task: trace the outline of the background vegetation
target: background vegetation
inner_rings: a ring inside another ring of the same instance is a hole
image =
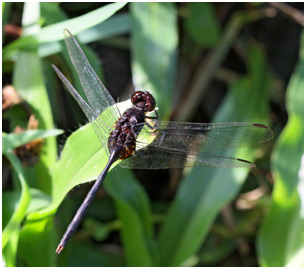
[[[2,3],[3,49],[3,155],[2,246],[5,266],[253,266],[303,266],[303,235],[304,210],[302,205],[303,177],[303,119],[304,82],[303,5],[232,3],[116,3],[112,4],[92,3]],[[51,68],[51,64],[57,65],[81,92],[81,88],[70,62],[63,40],[63,28],[68,28],[77,38],[93,67],[115,99],[126,100],[136,88],[149,89],[156,98],[162,119],[201,122],[247,121],[268,124],[275,132],[274,141],[255,147],[225,153],[255,162],[257,167],[253,169],[226,169],[196,168],[187,170],[155,171],[131,171],[115,167],[110,173],[76,234],[61,254],[57,255],[55,250],[60,238],[92,184],[77,185],[95,179],[105,165],[106,157],[89,125],[77,128],[86,121],[79,107],[66,92]]]

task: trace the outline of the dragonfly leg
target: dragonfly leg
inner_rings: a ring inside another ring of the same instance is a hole
[[[150,129],[153,131],[157,130],[151,125],[147,122],[143,123]]]
[[[147,116],[146,117],[146,118],[151,119],[158,119],[159,116],[158,115],[157,110],[154,110],[154,111],[156,115],[157,116],[151,116],[153,117]]]
[[[144,124],[149,128],[152,130],[154,130],[154,127],[147,122],[143,122],[139,123],[135,125],[136,127],[141,126],[145,125]]]
[[[154,109],[156,116],[151,116],[153,117],[147,116],[145,116],[145,118],[151,120],[158,119],[159,117],[156,109],[155,111]],[[146,121],[143,123],[150,129],[154,132],[156,131],[156,129]]]

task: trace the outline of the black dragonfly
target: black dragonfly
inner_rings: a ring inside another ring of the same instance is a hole
[[[82,86],[89,103],[84,100],[56,66],[52,65],[59,77],[70,93],[76,100],[91,123],[99,140],[109,156],[108,162],[84,200],[62,238],[56,250],[57,254],[61,252],[76,229],[84,216],[86,210],[94,198],[99,187],[105,178],[110,167],[116,160],[121,160],[120,165],[125,168],[138,169],[157,169],[190,167],[194,166],[227,168],[244,167],[250,168],[256,166],[248,161],[232,157],[223,156],[212,154],[218,151],[237,148],[261,143],[272,139],[273,131],[268,127],[262,124],[237,122],[229,123],[198,123],[158,121],[158,117],[155,99],[149,92],[136,91],[131,98],[132,107],[121,114],[114,100],[92,68],[76,40],[66,28],[64,32],[66,45],[72,62],[78,74]],[[155,116],[147,116],[148,112],[153,112]]]

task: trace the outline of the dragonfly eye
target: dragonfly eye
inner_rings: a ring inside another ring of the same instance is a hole
[[[147,91],[145,92],[141,91],[137,91],[132,95],[131,100],[132,104],[137,108],[144,111],[145,112],[149,112],[154,110],[156,105],[156,102],[154,97]]]

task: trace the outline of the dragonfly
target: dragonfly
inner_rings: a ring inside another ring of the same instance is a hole
[[[52,65],[55,71],[69,92],[77,102],[92,125],[98,138],[108,155],[108,161],[73,218],[62,238],[56,250],[59,255],[77,228],[84,216],[87,209],[93,200],[99,187],[104,180],[113,163],[121,159],[120,166],[132,169],[154,169],[181,168],[197,166],[204,167],[229,168],[243,167],[248,168],[255,167],[253,163],[242,159],[219,155],[214,152],[249,146],[265,142],[273,138],[273,130],[265,125],[256,123],[244,122],[218,123],[199,123],[164,121],[158,121],[156,101],[152,94],[147,91],[135,91],[131,98],[131,107],[122,114],[116,103],[91,66],[85,56],[78,43],[69,30],[65,29],[64,33],[66,46],[71,60],[79,78],[88,102],[88,104],[56,66]]]

